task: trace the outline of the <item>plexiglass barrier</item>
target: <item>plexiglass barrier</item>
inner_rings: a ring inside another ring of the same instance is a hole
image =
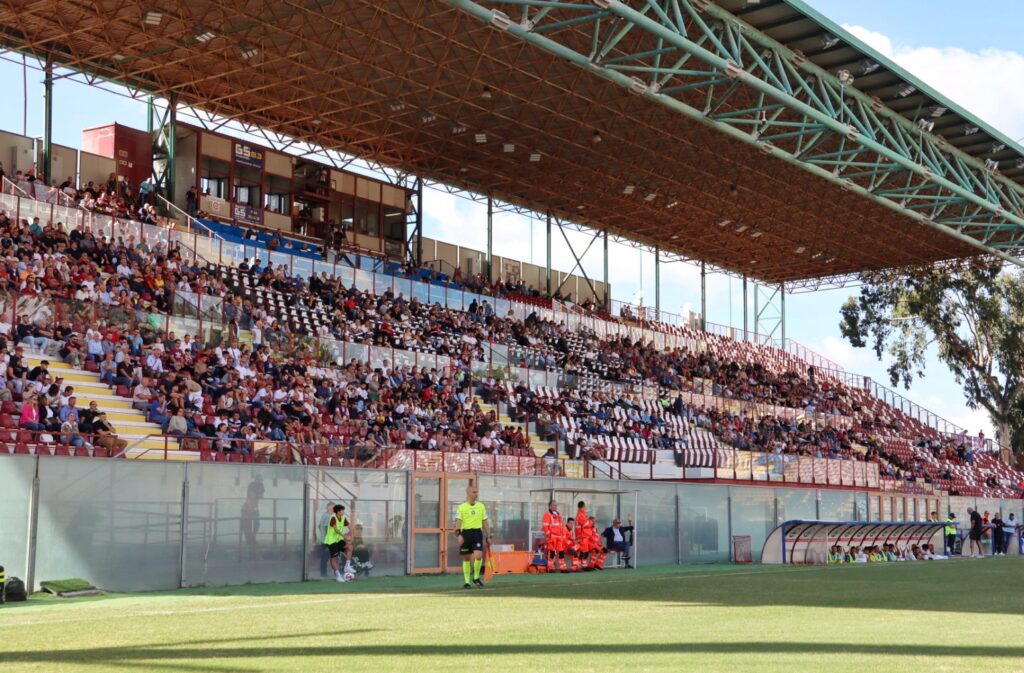
[[[322,540],[329,505],[343,503],[352,518],[356,558],[372,562],[369,577],[405,574],[409,549],[409,471],[236,464],[199,464],[0,455],[0,560],[10,576],[43,580],[80,576],[109,591],[127,591],[321,579],[327,569]],[[868,499],[885,503],[892,497],[864,491],[667,483],[479,474],[480,498],[490,508],[495,541],[528,550],[539,535],[542,513],[553,492],[565,512],[574,510],[576,501],[585,499],[600,531],[615,518],[635,518],[635,558],[638,564],[728,562],[731,535],[750,535],[756,560],[767,534],[782,521],[795,517],[828,520],[869,520]],[[1022,500],[908,499],[905,512],[931,508],[955,511],[964,520],[967,505],[1021,516]],[[897,509],[888,504],[870,517],[891,519]],[[34,567],[28,541],[35,530]]]

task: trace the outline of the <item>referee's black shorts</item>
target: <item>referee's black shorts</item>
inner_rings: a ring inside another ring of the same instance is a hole
[[[465,529],[461,530],[462,542],[460,549],[460,554],[469,554],[474,552],[483,550],[483,533],[482,529]]]

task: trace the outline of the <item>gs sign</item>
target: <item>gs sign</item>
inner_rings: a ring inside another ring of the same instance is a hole
[[[246,166],[254,168],[262,169],[264,160],[264,151],[254,148],[245,144],[236,142],[234,145],[234,158],[236,163]]]

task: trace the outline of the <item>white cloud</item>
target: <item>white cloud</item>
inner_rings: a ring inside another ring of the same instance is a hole
[[[968,111],[1013,138],[1024,136],[1024,89],[1014,85],[1024,80],[1024,54],[1003,49],[985,49],[975,52],[956,47],[912,46],[896,44],[886,35],[858,25],[844,25],[847,30]]]
[[[893,45],[891,39],[882,33],[873,31],[858,25],[843,25],[845,29],[864,42],[881,53],[883,55],[891,58],[893,55]]]

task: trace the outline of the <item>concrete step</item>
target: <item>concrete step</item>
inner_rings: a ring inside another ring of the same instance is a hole
[[[159,425],[145,421],[115,421],[110,418],[108,413],[108,419],[114,427],[118,434],[123,436],[132,435],[139,435],[162,434],[162,430]]]
[[[160,437],[153,437],[146,439],[141,439],[146,433],[122,434],[118,433],[119,438],[128,442],[128,446],[140,450],[151,449],[163,451],[165,445],[169,453],[176,453],[181,450],[178,438],[172,437],[165,442],[164,438]]]
[[[129,413],[134,410],[130,399],[117,397],[112,395],[100,395],[87,392],[80,394],[76,391],[78,407],[83,408],[88,407],[90,402],[96,401],[99,408],[109,412],[115,410],[121,413]]]
[[[165,458],[163,451],[147,451],[143,449],[134,449],[125,453],[125,458],[135,460],[164,460]],[[177,450],[167,452],[166,460],[178,462],[196,462],[200,460],[200,454],[196,451],[192,451]]]

